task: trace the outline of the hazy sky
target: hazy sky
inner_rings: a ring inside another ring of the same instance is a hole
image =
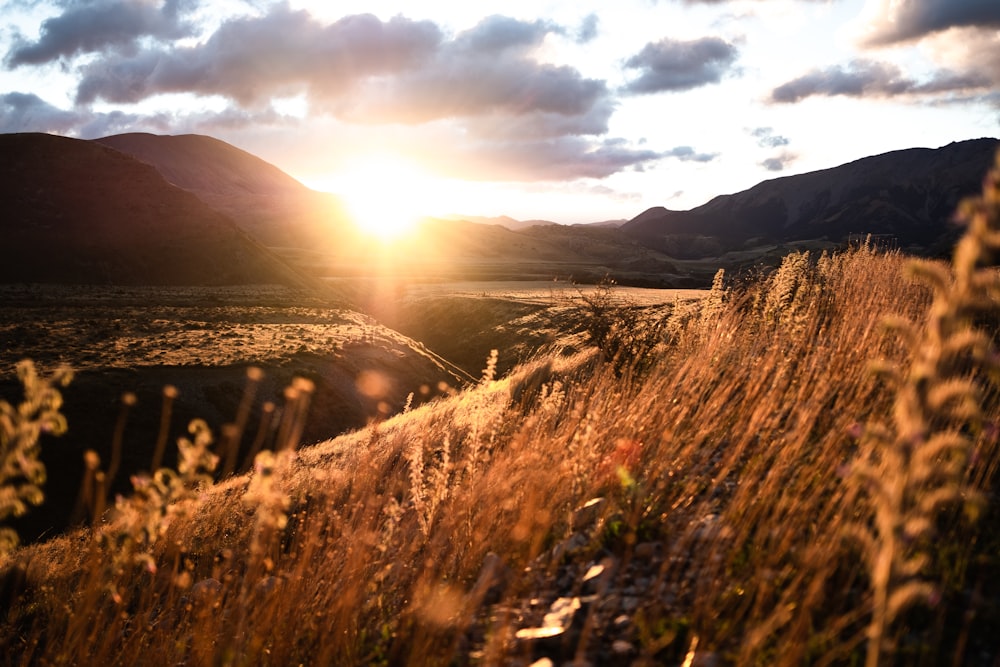
[[[889,150],[1000,135],[1000,0],[507,0],[500,2],[361,0],[271,2],[260,0],[0,0],[0,132],[41,131],[86,138],[133,131],[210,134],[260,156],[317,189],[337,191],[379,183],[385,197],[402,198],[428,214],[461,213],[578,222],[631,217],[656,204],[683,210],[765,179],[828,167]]]

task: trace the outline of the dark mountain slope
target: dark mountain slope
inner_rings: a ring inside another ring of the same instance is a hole
[[[843,242],[853,235],[870,234],[891,236],[901,247],[930,253],[946,244],[953,232],[948,223],[958,201],[965,196],[976,193],[999,145],[996,139],[979,139],[953,143],[939,149],[905,149],[862,159],[830,169],[765,181],[746,191],[714,198],[704,205],[688,211],[672,211],[659,207],[647,210],[620,228],[627,234],[657,248],[672,251],[681,237],[715,237],[724,248],[737,248],[751,241],[775,243],[815,239]]]
[[[109,147],[97,143],[44,134],[0,134],[0,197],[5,211],[0,223],[6,258],[0,265],[0,282],[32,282],[86,284],[211,285],[282,283],[299,284],[302,278],[228,219],[192,194],[170,184],[155,169]]]
[[[217,210],[229,216],[253,236],[268,246],[314,248],[334,245],[343,234],[350,232],[348,218],[339,200],[332,195],[311,190],[275,166],[249,153],[215,138],[199,135],[166,136],[141,133],[131,133],[100,138],[94,141],[114,148],[156,168],[167,181],[194,194]]]

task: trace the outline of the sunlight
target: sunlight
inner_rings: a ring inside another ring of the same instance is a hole
[[[383,155],[370,157],[356,162],[348,172],[337,178],[335,191],[345,202],[356,225],[364,232],[386,240],[392,240],[412,229],[431,205],[432,179],[416,165],[394,156]]]

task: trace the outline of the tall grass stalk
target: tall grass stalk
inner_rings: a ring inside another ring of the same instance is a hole
[[[44,501],[45,465],[39,460],[40,446],[39,440],[42,434],[61,435],[67,430],[67,423],[61,412],[62,398],[58,388],[66,385],[72,380],[72,373],[66,368],[57,369],[49,376],[40,376],[32,361],[21,361],[15,369],[23,388],[23,401],[16,406],[0,399],[0,521],[25,514],[32,505],[37,506]],[[19,541],[17,533],[11,528],[0,526],[0,555],[6,554],[16,547]]]
[[[984,268],[1000,249],[1000,154],[998,164],[986,179],[983,196],[964,202],[958,216],[968,227],[955,250],[951,265],[916,260],[908,265],[908,274],[932,287],[933,299],[925,319],[915,322],[898,317],[885,323],[899,334],[911,353],[903,363],[881,363],[877,370],[896,391],[890,420],[871,423],[865,429],[860,460],[853,464],[852,477],[872,499],[873,522],[852,524],[849,531],[863,546],[870,570],[873,598],[866,664],[873,667],[894,650],[889,628],[909,606],[934,601],[941,592],[926,576],[936,552],[933,542],[939,518],[946,509],[958,505],[971,517],[977,516],[986,499],[968,480],[968,466],[977,445],[997,428],[983,409],[989,383],[1000,384],[1000,357],[993,343],[995,332],[982,327],[982,318],[999,309],[1000,276],[994,268]]]

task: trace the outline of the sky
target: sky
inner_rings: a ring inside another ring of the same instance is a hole
[[[572,223],[632,218],[653,205],[683,210],[772,178],[826,168],[885,151],[1000,135],[1000,0],[614,0],[516,0],[467,2],[380,0],[0,0],[0,132],[46,132],[86,139],[127,132],[210,134],[267,160],[314,189],[393,201],[422,214],[498,215]]]

